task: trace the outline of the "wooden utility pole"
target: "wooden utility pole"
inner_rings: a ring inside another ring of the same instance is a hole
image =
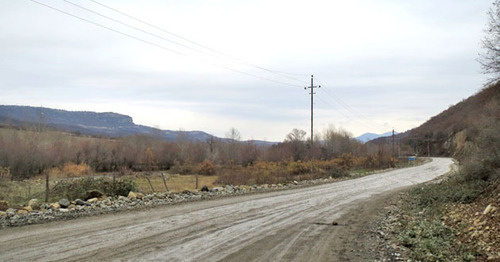
[[[313,104],[314,106],[314,101],[313,97],[315,93],[314,92],[314,88],[319,88],[322,86],[314,86],[313,81],[313,75],[311,75],[311,85],[308,87],[305,87],[306,91],[309,87],[311,90],[310,92],[311,98],[311,140],[311,174],[313,173],[314,169],[314,164],[313,159],[314,161],[314,141],[313,143],[314,135],[314,128],[313,115],[314,109]]]

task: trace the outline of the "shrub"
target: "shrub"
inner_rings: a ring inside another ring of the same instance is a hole
[[[75,179],[67,180],[62,180],[57,183],[51,191],[51,194],[53,198],[65,197],[73,200],[79,198],[83,200],[86,196],[87,191],[92,190],[96,190],[100,191],[109,196],[113,196],[120,195],[125,196],[131,191],[135,191],[137,187],[134,181],[127,179],[119,179],[114,181],[110,178],[105,177],[95,178],[90,177],[88,178]]]
[[[349,176],[349,172],[342,168],[335,168],[327,171],[327,176],[334,178],[338,178],[345,177]]]
[[[198,174],[203,175],[211,176],[216,174],[216,166],[212,161],[208,160],[204,160],[203,162],[199,164],[198,169]]]
[[[8,167],[1,167],[0,165],[0,179],[9,179],[10,181],[11,177],[10,168]]]

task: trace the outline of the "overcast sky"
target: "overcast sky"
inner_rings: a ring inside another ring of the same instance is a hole
[[[476,62],[491,0],[431,0],[409,1],[388,0],[366,1],[359,0],[323,1],[257,0],[253,1],[193,0],[136,1],[110,0],[36,0],[60,11],[27,0],[0,0],[0,104],[40,106],[59,109],[122,113],[132,116],[136,123],[172,130],[201,130],[222,137],[232,126],[240,131],[243,139],[282,141],[293,128],[310,130],[310,96],[304,87],[310,85],[310,75],[314,73],[315,83],[321,85],[315,96],[315,130],[322,131],[330,126],[341,127],[357,136],[367,132],[382,133],[394,129],[400,132],[416,127],[435,115],[480,90],[486,78]]]

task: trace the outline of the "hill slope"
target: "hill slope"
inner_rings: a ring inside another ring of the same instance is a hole
[[[130,116],[109,112],[101,113],[82,111],[69,111],[39,107],[0,105],[0,124],[15,126],[21,126],[39,128],[50,128],[90,135],[117,137],[140,134],[145,135],[152,135],[159,136],[168,141],[175,141],[182,135],[184,139],[192,141],[204,141],[213,136],[207,133],[200,131],[179,131],[161,130],[154,128],[135,124]]]
[[[429,154],[435,156],[453,156],[458,157],[471,154],[470,152],[482,144],[482,139],[497,139],[500,128],[500,84],[498,83],[482,90],[476,94],[458,103],[432,118],[417,128],[408,131],[408,136],[403,140],[409,143],[418,153],[425,154]]]

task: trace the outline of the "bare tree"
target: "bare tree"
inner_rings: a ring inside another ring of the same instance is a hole
[[[294,161],[303,160],[305,157],[307,148],[305,139],[306,131],[298,129],[293,129],[286,137],[286,138],[283,144],[287,147],[289,152]]]
[[[234,127],[230,129],[226,134],[226,138],[230,139],[236,141],[234,142],[241,140],[241,135],[239,131],[235,128]]]
[[[241,134],[240,133],[237,129],[233,127],[226,133],[226,137],[228,140],[226,144],[225,145],[225,154],[224,158],[226,162],[227,162],[231,165],[236,164],[240,159],[239,153],[240,145]]]
[[[491,75],[490,79],[488,80],[487,85],[497,83],[500,79],[500,0],[495,0],[492,7],[488,10],[488,21],[487,26],[485,30],[486,35],[484,37],[482,41],[482,45],[484,52],[480,56],[478,60],[485,74]]]
[[[304,141],[304,138],[306,134],[306,131],[294,128],[286,137],[286,141],[292,142],[293,141]]]

